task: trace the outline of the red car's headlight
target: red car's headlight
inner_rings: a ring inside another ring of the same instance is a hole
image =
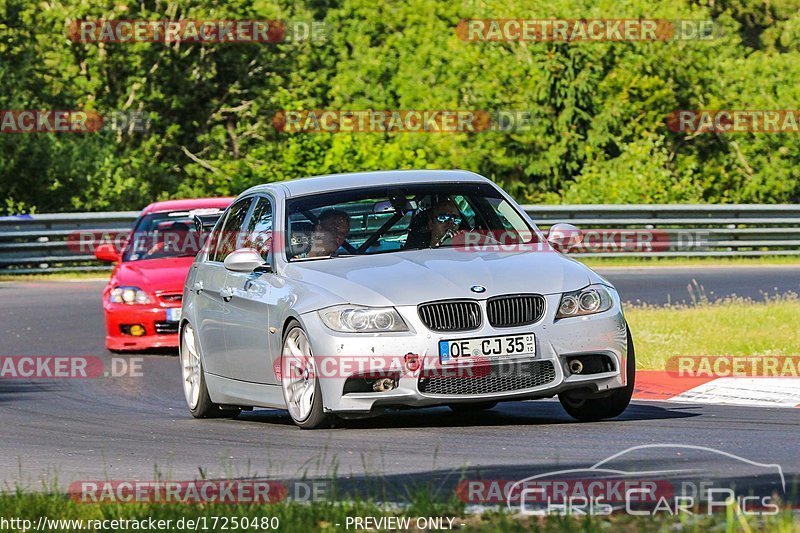
[[[151,303],[151,300],[147,293],[138,287],[130,286],[117,286],[109,293],[109,300],[111,303],[140,304],[147,304]]]

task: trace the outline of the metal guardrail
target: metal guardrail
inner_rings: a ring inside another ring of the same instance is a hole
[[[83,249],[75,238],[83,231],[115,237],[129,232],[132,224],[138,215],[138,211],[119,212],[46,214],[0,217],[0,274],[16,274],[44,272],[109,270],[110,266],[96,261],[91,249]]]
[[[638,230],[643,233],[649,231],[667,246],[653,246],[652,250],[636,251],[635,247],[625,251],[614,250],[613,244],[602,251],[580,254],[586,256],[611,257],[715,257],[776,256],[800,255],[800,205],[790,204],[738,204],[716,205],[691,204],[639,205],[593,205],[522,206],[540,227],[544,228],[556,222],[569,222],[585,230],[593,229],[612,233],[616,230]]]
[[[730,256],[800,255],[800,205],[789,204],[773,205],[674,205],[524,205],[526,212],[545,230],[555,222],[568,222],[576,225],[586,232],[587,239],[603,243],[599,250],[591,247],[582,249],[579,255],[605,257]],[[49,214],[0,217],[0,273],[6,274],[86,270],[108,270],[108,266],[97,262],[90,251],[79,245],[80,235],[89,232],[111,238],[129,232],[138,211],[120,212]],[[636,242],[637,236],[656,236],[658,245],[646,250],[647,238]],[[634,243],[630,247],[622,245],[632,234]]]

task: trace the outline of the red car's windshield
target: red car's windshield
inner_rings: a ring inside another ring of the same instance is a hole
[[[186,210],[176,212],[164,212],[148,214],[141,217],[137,223],[131,235],[123,253],[123,261],[132,261],[170,257],[178,257],[195,256],[202,248],[205,235],[197,232],[193,217]]]

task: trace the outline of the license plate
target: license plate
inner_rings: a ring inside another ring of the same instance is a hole
[[[452,340],[443,340],[439,342],[440,363],[445,364],[453,364],[462,361],[469,361],[475,359],[499,359],[522,355],[535,355],[535,338],[533,333],[521,335]]]
[[[176,322],[180,321],[181,315],[181,308],[168,308],[166,311],[166,321],[171,322]]]

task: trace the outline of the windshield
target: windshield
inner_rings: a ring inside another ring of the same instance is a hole
[[[399,251],[458,246],[478,240],[495,244],[504,243],[526,244],[537,241],[537,235],[517,210],[493,186],[486,184],[423,184],[388,188],[384,187],[305,196],[287,201],[287,228],[286,253],[289,260],[299,260],[399,252]]]
[[[192,212],[184,211],[164,212],[147,214],[141,217],[135,227],[130,237],[123,253],[123,261],[132,261],[170,257],[181,257],[194,256],[202,249],[205,233],[201,234],[197,232]]]

